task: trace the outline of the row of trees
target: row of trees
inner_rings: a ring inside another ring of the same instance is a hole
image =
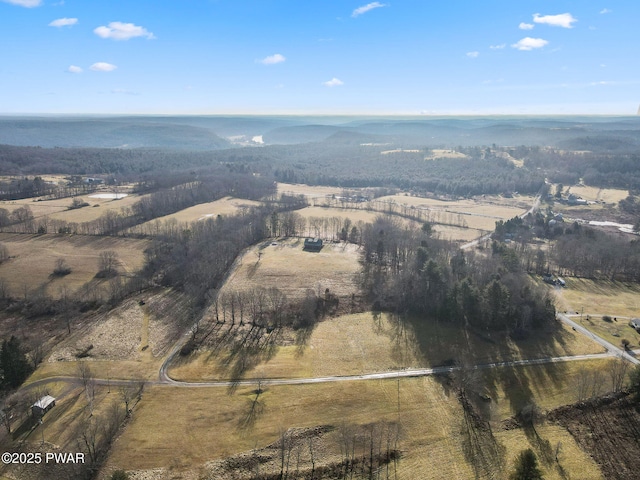
[[[190,294],[198,305],[204,305],[208,300],[207,292],[220,288],[229,268],[243,249],[270,236],[268,225],[269,219],[293,208],[297,208],[297,204],[284,199],[284,201],[270,203],[250,209],[238,215],[206,220],[192,223],[189,229],[174,229],[163,232],[154,238],[150,246],[145,252],[145,265],[142,275],[163,285],[176,287]]]
[[[257,199],[274,194],[276,190],[274,182],[267,177],[233,173],[223,167],[213,170],[217,173],[200,176],[198,180],[158,191],[143,197],[136,203],[129,207],[124,207],[120,211],[110,210],[96,220],[80,223],[52,219],[46,216],[35,218],[28,206],[19,207],[9,214],[5,209],[0,209],[0,227],[7,231],[13,231],[23,233],[67,233],[93,235],[125,235],[134,226],[161,216],[167,215],[197,204],[213,201],[226,196],[234,196],[250,199]]]

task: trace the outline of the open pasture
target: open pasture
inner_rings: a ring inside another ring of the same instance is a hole
[[[621,200],[625,199],[629,194],[628,190],[616,189],[609,189],[580,185],[575,185],[565,189],[564,192],[568,193],[572,193],[588,201],[594,201],[603,202],[609,204],[616,204]],[[555,185],[553,191],[555,191]]]
[[[119,211],[123,208],[128,207],[141,200],[144,196],[130,194],[123,198],[118,199],[108,198],[96,198],[89,195],[81,195],[77,197],[90,205],[88,206],[76,209],[69,210],[72,200],[70,197],[58,199],[33,201],[33,199],[26,199],[11,201],[4,201],[0,202],[0,208],[4,208],[11,212],[20,207],[28,206],[32,212],[35,220],[46,216],[53,220],[59,220],[78,223],[88,222],[96,219],[103,215],[108,211],[112,210]]]
[[[149,241],[134,239],[107,237],[56,235],[52,234],[38,235],[0,233],[0,242],[8,248],[10,259],[0,264],[0,277],[8,288],[10,295],[21,296],[34,291],[43,291],[56,299],[65,287],[68,293],[72,293],[86,283],[93,280],[99,268],[98,264],[101,251],[115,251],[118,258],[118,271],[122,274],[130,274],[141,268],[144,260],[143,252]],[[70,274],[60,277],[51,276],[58,258],[63,258],[71,270]]]
[[[382,372],[406,368],[423,368],[446,365],[454,361],[481,364],[514,360],[605,352],[598,344],[559,323],[557,331],[552,334],[538,332],[527,339],[516,342],[503,335],[484,337],[469,332],[462,336],[458,327],[426,320],[410,319],[403,320],[394,315],[365,312],[326,319],[318,323],[308,336],[294,335],[274,352],[261,358],[261,362],[246,371],[243,378],[297,378],[336,375],[355,375]],[[173,378],[185,381],[208,381],[229,379],[229,370],[225,362],[227,352],[204,349],[173,367],[170,373]]]
[[[465,452],[476,437],[468,429],[467,417],[446,379],[433,377],[330,383],[294,386],[262,386],[259,396],[255,386],[239,386],[233,389],[215,388],[186,389],[178,387],[150,387],[127,429],[115,444],[104,471],[123,468],[134,472],[134,478],[159,479],[168,474],[180,475],[203,474],[217,463],[204,463],[246,452],[251,457],[250,449],[261,449],[275,442],[286,429],[331,425],[340,433],[353,426],[373,425],[377,422],[400,423],[398,446],[403,455],[397,465],[397,479],[474,478],[474,466]],[[513,379],[521,384],[521,397],[546,409],[572,402],[574,397],[573,384],[577,370],[573,364],[495,370],[496,378]],[[502,430],[500,421],[512,415],[514,387],[494,389],[487,414],[492,421],[495,438],[481,432],[480,440],[496,447],[498,454],[494,465],[486,465],[492,478],[507,479],[511,470],[513,460],[522,449],[531,447],[540,456],[538,444],[521,430]],[[578,448],[570,435],[562,428],[551,425],[537,426],[538,436],[555,446],[560,441],[563,447],[559,462],[568,478],[602,479],[596,463]],[[340,458],[340,442],[318,448],[317,464]],[[564,479],[553,463],[540,462],[546,479]],[[167,418],[167,405],[171,405],[171,419]],[[213,478],[232,478],[213,474]]]
[[[179,211],[175,213],[157,218],[133,227],[131,231],[135,233],[139,232],[146,233],[155,231],[157,226],[159,226],[166,222],[176,222],[180,224],[186,224],[197,221],[202,221],[210,218],[214,219],[219,215],[234,215],[253,206],[259,206],[260,202],[244,199],[229,197],[224,198],[211,202],[196,205]]]
[[[489,232],[485,230],[470,228],[465,228],[438,224],[433,226],[433,231],[435,232],[435,236],[444,240],[457,241],[461,241],[465,242],[474,240]]]
[[[616,346],[620,346],[621,340],[626,339],[630,341],[630,348],[636,348],[640,347],[640,335],[629,324],[630,319],[640,317],[640,289],[637,285],[629,283],[568,277],[563,277],[567,283],[567,289],[554,289],[557,300],[558,310],[581,315],[572,319]],[[603,316],[609,316],[614,321],[608,322],[602,320]]]
[[[390,202],[411,207],[442,211],[465,214],[465,216],[476,215],[491,217],[497,219],[508,219],[523,213],[527,209],[520,207],[516,207],[505,204],[492,203],[481,199],[462,199],[449,201],[444,200],[403,195],[392,195],[375,199],[379,202]]]
[[[608,315],[612,317],[640,317],[640,289],[637,284],[604,280],[594,280],[582,278],[564,277],[568,288],[554,290],[558,299],[558,310],[582,313],[597,316]]]

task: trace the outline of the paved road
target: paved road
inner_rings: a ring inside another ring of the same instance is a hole
[[[461,249],[466,250],[473,248],[483,242],[491,239],[493,233],[490,233],[483,236],[465,244],[460,247]],[[518,216],[522,219],[531,213],[533,214],[539,207],[541,199],[541,195],[539,193],[535,198],[533,203],[530,209]]]
[[[593,333],[586,328],[572,320],[569,315],[557,313],[557,316],[561,321],[570,326],[575,330],[594,340],[605,348],[611,354],[625,359],[636,365],[640,365],[640,360],[633,355],[612,344],[599,336]],[[571,315],[575,317],[577,315]]]
[[[404,369],[382,372],[357,375],[331,376],[304,378],[287,378],[265,379],[260,380],[261,385],[299,385],[338,382],[376,380],[415,377],[430,376],[449,373],[461,369],[457,366],[441,366],[432,368],[412,369]],[[541,365],[566,362],[610,358],[615,354],[609,352],[604,353],[553,357],[535,359],[526,359],[475,365],[470,368],[480,370],[484,369],[533,365]],[[170,378],[165,372],[165,377],[155,381],[144,381],[145,385],[171,386],[175,387],[192,388],[247,386],[254,386],[258,384],[258,379],[232,381],[192,382],[177,381]],[[80,378],[59,376],[42,379],[29,384],[25,388],[35,388],[51,382],[67,382],[80,385]],[[95,379],[96,384],[114,387],[129,385],[137,385],[141,382],[134,380]]]

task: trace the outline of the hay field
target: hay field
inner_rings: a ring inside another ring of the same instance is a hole
[[[452,201],[401,195],[390,195],[392,196],[379,197],[376,201],[384,202],[384,201],[421,208],[473,215],[481,215],[493,217],[496,219],[508,219],[523,213],[527,209],[506,204],[498,204],[480,199],[463,199]]]
[[[66,211],[71,202],[70,198],[44,201],[35,201],[29,197],[29,199],[13,200],[6,200],[0,201],[0,208],[3,208],[7,210],[11,213],[18,208],[28,206],[36,219],[44,216]]]
[[[360,270],[358,246],[344,243],[336,244],[326,243],[320,252],[308,252],[303,250],[304,240],[299,238],[292,238],[272,242],[268,241],[249,249],[242,254],[237,263],[237,267],[221,290],[246,290],[256,287],[276,287],[285,293],[290,299],[303,297],[309,289],[323,294],[326,288],[340,297],[347,296],[359,292],[354,277]]]
[[[628,195],[628,190],[616,189],[606,189],[595,187],[580,185],[567,187],[563,192],[576,194],[586,200],[591,201],[599,201],[610,204],[616,204],[621,200],[625,199]],[[550,191],[555,192],[555,184]]]
[[[433,322],[404,322],[391,315],[366,312],[325,319],[317,324],[310,336],[303,341],[289,340],[279,347],[273,355],[261,358],[259,363],[244,373],[243,378],[297,378],[339,375],[354,375],[383,372],[406,368],[423,368],[445,365],[453,360],[470,362],[479,364],[521,359],[528,359],[605,352],[604,348],[582,335],[561,324],[558,331],[553,335],[541,333],[523,341],[516,342],[503,336],[491,339],[494,343],[473,334],[461,335],[461,328]],[[225,362],[228,352],[203,350],[176,364],[170,371],[171,378],[184,381],[210,381],[228,379],[229,369]]]
[[[224,197],[224,198],[211,202],[196,205],[182,210],[175,213],[151,220],[131,228],[131,232],[137,233],[139,232],[146,233],[155,231],[156,227],[167,221],[177,222],[181,224],[185,224],[210,218],[214,219],[219,215],[233,215],[251,207],[260,205],[260,202],[250,200],[231,197]]]
[[[94,198],[90,196],[81,196],[79,197],[90,205],[90,206],[77,209],[54,213],[48,216],[52,219],[79,223],[88,222],[96,219],[103,215],[108,211],[119,211],[123,208],[129,207],[150,195],[134,195],[130,194],[125,197],[120,199],[98,198]],[[70,199],[65,199],[68,206],[70,203]]]
[[[368,223],[374,222],[376,217],[384,214],[380,213],[361,209],[341,208],[314,206],[310,206],[296,211],[296,213],[307,219],[311,217],[326,218],[330,218],[337,217],[342,219],[349,218],[354,223],[361,221]]]
[[[266,386],[259,397],[257,413],[251,414],[251,405],[256,396],[255,387],[241,386],[236,389],[208,388],[189,389],[174,387],[152,387],[148,389],[130,424],[115,444],[103,472],[124,468],[131,471],[148,470],[133,478],[161,479],[165,475],[197,475],[207,473],[206,462],[264,447],[276,441],[281,432],[289,428],[332,425],[338,429],[344,424],[366,425],[381,421],[395,422],[400,418],[401,432],[399,447],[403,454],[398,466],[397,479],[431,479],[474,478],[473,468],[465,458],[465,448],[468,443],[463,411],[453,391],[436,378],[404,378],[399,380],[382,380],[294,386]],[[549,382],[549,373],[542,367],[531,367],[515,372],[495,372],[499,375],[514,375],[522,383],[531,387],[532,395],[528,399],[548,408],[572,401],[575,369],[561,366],[553,382]],[[493,467],[495,478],[506,479],[511,470],[513,460],[521,450],[530,446],[538,452],[536,442],[531,443],[521,430],[503,430],[500,426],[502,412],[510,410],[510,400],[497,393],[495,403],[491,402],[494,434],[502,449],[502,468],[497,464]],[[597,465],[581,451],[567,432],[553,425],[542,425],[537,428],[539,435],[554,446],[561,440],[563,447],[560,463],[570,478],[593,479],[602,478]],[[542,465],[546,479],[563,479],[552,465]],[[339,444],[322,452],[328,456],[339,454]],[[169,404],[171,408],[170,420],[166,415]],[[543,397],[553,399],[543,403]]]
[[[433,230],[438,238],[454,241],[472,241],[489,232],[487,231],[478,229],[457,227],[453,226],[437,224],[433,226]]]
[[[28,206],[31,210],[35,218],[40,218],[46,216],[52,219],[80,223],[94,220],[103,215],[110,210],[118,211],[125,207],[129,207],[146,196],[128,194],[126,197],[120,199],[98,198],[91,198],[90,195],[81,195],[77,197],[90,204],[89,206],[78,209],[68,210],[72,200],[71,198],[36,201],[32,199],[24,199],[12,201],[0,201],[0,208],[4,208],[11,212],[19,207]],[[97,194],[101,192],[94,192]]]
[[[610,315],[612,317],[640,317],[640,287],[636,284],[621,282],[614,282],[606,280],[594,280],[570,277],[564,277],[568,288],[560,289],[554,289],[558,301],[558,310],[563,311],[575,311],[594,316]]]
[[[93,279],[98,270],[98,261],[101,252],[111,250],[116,252],[119,260],[118,270],[124,274],[133,273],[142,267],[144,260],[143,252],[149,241],[124,238],[84,236],[76,235],[72,236],[51,234],[39,235],[0,233],[0,242],[6,246],[11,258],[0,265],[0,277],[8,287],[11,295],[22,296],[26,292],[41,290],[55,298],[59,297],[61,288],[66,288],[71,293]],[[64,258],[72,271],[69,275],[57,278],[50,277],[58,258]]]
[[[631,343],[631,348],[638,348],[640,344],[640,335],[628,325],[631,318],[640,317],[640,286],[628,283],[568,277],[563,277],[567,284],[567,288],[553,290],[557,300],[557,307],[559,311],[582,314],[582,320],[578,317],[571,318],[586,328],[618,347],[622,339],[628,339]],[[602,320],[605,314],[618,320],[610,323]]]

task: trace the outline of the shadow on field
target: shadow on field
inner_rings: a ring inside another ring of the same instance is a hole
[[[497,442],[491,430],[492,406],[503,395],[513,414],[518,418],[537,408],[534,393],[553,387],[558,387],[566,383],[567,367],[562,363],[548,363],[531,367],[502,365],[503,362],[526,359],[541,359],[566,355],[571,334],[565,330],[559,322],[555,322],[544,330],[533,332],[528,338],[520,340],[510,339],[505,332],[488,332],[433,321],[418,317],[384,314],[392,327],[390,331],[394,354],[400,359],[412,357],[423,359],[425,364],[435,367],[451,367],[451,372],[433,377],[443,386],[446,396],[455,395],[464,413],[461,425],[463,451],[468,462],[473,467],[476,478],[487,478],[498,473],[504,464],[505,447]],[[552,447],[538,436],[532,419],[525,433],[545,463],[552,461]],[[381,319],[380,314],[374,314],[374,327]]]

